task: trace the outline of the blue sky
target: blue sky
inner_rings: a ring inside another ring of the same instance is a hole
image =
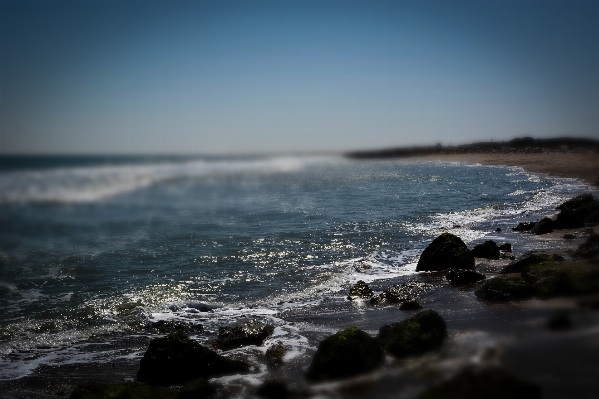
[[[565,135],[599,138],[599,1],[117,1],[0,1],[0,153],[227,153],[309,151],[337,151],[435,143],[454,144],[480,140],[505,140],[521,136],[550,137]]]

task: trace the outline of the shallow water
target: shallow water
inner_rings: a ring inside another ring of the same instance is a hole
[[[388,283],[414,277],[416,259],[429,242],[444,230],[458,235],[470,246],[488,239],[512,243],[517,253],[554,244],[531,236],[513,233],[509,228],[524,220],[535,220],[552,213],[556,205],[588,188],[574,180],[534,175],[517,168],[400,160],[382,161],[360,161],[334,157],[247,157],[243,158],[157,157],[74,157],[68,158],[4,157],[0,163],[0,355],[0,379],[9,380],[26,376],[41,366],[127,360],[136,361],[143,352],[148,334],[141,329],[147,322],[165,319],[184,319],[203,324],[207,332],[195,338],[204,341],[215,335],[218,327],[250,314],[278,326],[265,347],[236,350],[260,366],[259,356],[271,342],[282,341],[290,348],[285,360],[291,363],[297,358],[300,369],[319,338],[348,325],[359,324],[373,332],[391,310],[351,304],[344,299],[351,284],[362,279],[380,290]],[[447,294],[433,294],[423,302],[447,301]],[[470,308],[483,306],[469,293]],[[260,380],[260,375],[250,377],[250,385]],[[214,310],[203,313],[205,304]]]

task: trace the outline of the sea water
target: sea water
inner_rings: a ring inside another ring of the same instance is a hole
[[[144,335],[144,327],[153,321],[175,319],[204,325],[205,333],[194,337],[203,342],[214,336],[220,327],[249,314],[276,326],[274,337],[293,349],[286,354],[286,361],[312,348],[303,329],[281,316],[285,311],[301,309],[306,314],[316,314],[332,304],[343,302],[351,285],[360,279],[370,283],[415,274],[415,261],[429,242],[442,232],[450,230],[470,246],[488,239],[512,242],[525,250],[528,239],[509,230],[520,221],[535,220],[552,213],[558,204],[586,189],[579,181],[531,174],[517,168],[412,160],[354,160],[336,156],[256,156],[252,157],[96,156],[7,156],[0,158],[0,380],[24,377],[40,366],[142,357],[144,348],[122,344],[132,337]]]

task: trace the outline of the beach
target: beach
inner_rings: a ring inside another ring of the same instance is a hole
[[[152,265],[137,268],[135,273],[151,279],[149,285],[131,291],[129,282],[121,283],[129,292],[114,291],[111,299],[93,295],[85,304],[86,310],[96,303],[113,325],[91,314],[85,319],[97,318],[94,335],[72,344],[48,340],[60,326],[34,325],[31,331],[45,330],[37,347],[24,347],[5,356],[5,367],[13,359],[29,366],[30,373],[0,382],[5,398],[67,398],[75,386],[90,380],[109,384],[136,380],[140,359],[152,339],[165,335],[147,330],[148,322],[174,320],[203,325],[204,331],[189,336],[210,347],[221,326],[248,316],[273,325],[275,333],[260,344],[220,352],[227,357],[250,361],[252,373],[212,378],[222,397],[257,397],[257,389],[266,381],[282,381],[296,397],[357,398],[416,398],[425,388],[452,377],[459,370],[473,366],[499,366],[515,376],[539,385],[545,398],[593,398],[598,387],[597,370],[599,313],[579,303],[593,300],[594,295],[539,298],[491,303],[478,298],[474,292],[482,285],[451,286],[443,272],[414,272],[418,257],[433,238],[445,231],[462,237],[470,248],[486,240],[512,244],[513,250],[499,259],[476,258],[476,271],[493,280],[506,265],[532,251],[562,255],[570,263],[574,251],[589,237],[591,225],[559,230],[540,235],[510,230],[520,221],[534,221],[557,214],[555,207],[566,199],[584,192],[598,193],[592,185],[596,179],[598,160],[595,154],[568,153],[498,154],[471,154],[433,155],[408,159],[321,164],[298,182],[311,181],[332,165],[340,170],[326,179],[327,189],[318,188],[334,210],[339,192],[349,186],[347,182],[337,182],[340,177],[351,176],[351,186],[382,178],[381,182],[362,190],[359,213],[346,209],[352,216],[327,234],[315,235],[316,228],[325,229],[330,220],[320,221],[317,216],[327,210],[319,205],[313,214],[287,173],[259,178],[295,190],[296,204],[279,192],[276,197],[302,209],[300,225],[309,226],[305,237],[296,250],[292,240],[277,242],[282,224],[291,218],[286,209],[275,215],[272,208],[276,202],[260,193],[247,209],[256,212],[253,204],[268,201],[270,207],[259,222],[262,230],[272,228],[272,234],[248,240],[258,225],[255,220],[233,219],[228,208],[225,221],[235,230],[210,230],[205,255],[219,270],[229,266],[213,242],[224,246],[230,231],[240,231],[239,242],[252,251],[239,252],[240,261],[264,266],[275,264],[282,268],[279,284],[269,288],[268,280],[233,262],[231,277],[223,273],[210,284],[223,284],[222,292],[203,289],[208,278],[194,271],[178,280],[165,269],[154,278],[155,257],[166,256],[159,251],[136,255],[130,247],[123,254],[135,264],[148,261]],[[377,295],[390,287],[414,281],[429,287],[417,296],[423,310],[436,310],[447,324],[448,337],[440,350],[405,359],[386,358],[385,367],[359,377],[331,382],[310,383],[304,375],[320,342],[340,330],[354,326],[375,337],[382,326],[414,316],[419,310],[401,311],[398,304],[347,300],[348,291],[358,278],[364,280]],[[460,183],[464,179],[474,182],[460,186],[453,197],[443,197],[454,206],[408,220],[417,208],[396,206],[380,216],[379,212],[394,201],[396,177],[414,179],[414,185],[403,189],[403,195],[414,190],[409,202],[418,201],[435,206],[437,196],[425,194]],[[58,282],[69,281],[81,262],[90,268],[98,261],[79,254],[52,273],[58,274]],[[238,197],[245,198],[259,186],[255,180],[228,175],[226,182]],[[280,366],[266,366],[265,350],[280,342],[287,351]],[[548,330],[547,323],[558,312],[566,312],[572,327],[561,331]],[[162,181],[125,196],[128,214],[132,212],[129,203],[143,205],[142,190],[158,190]],[[113,208],[120,204],[109,197],[80,205],[68,203],[68,216],[78,207],[98,207],[105,200]],[[294,251],[302,256],[293,274],[306,270],[298,281],[290,280],[289,262],[297,262]],[[201,185],[208,188],[235,163],[230,163]],[[199,244],[186,238],[198,230],[185,230],[176,236],[186,244]],[[133,248],[144,246],[144,238],[136,234]],[[472,164],[518,167],[525,169],[479,167]],[[176,183],[166,181],[167,194],[173,192]],[[400,224],[388,222],[404,210]],[[373,233],[375,219],[380,219],[381,232]],[[248,164],[261,172],[268,163]],[[152,245],[162,245],[163,236],[149,241]],[[318,281],[302,289],[302,279]],[[5,265],[20,264],[5,255]],[[466,201],[469,195],[476,197],[478,206]],[[356,190],[347,191],[347,199],[357,196]],[[270,227],[266,219],[275,217],[279,220]],[[297,162],[285,160],[284,171]],[[214,210],[228,201],[215,200]],[[26,205],[37,211],[49,206]],[[160,220],[152,219],[153,228],[160,228]],[[106,170],[101,169],[101,182],[106,182]],[[168,253],[182,252],[171,244]],[[593,260],[584,261],[587,268],[596,265]],[[241,283],[241,273],[248,285],[223,285]],[[195,208],[190,207],[178,212],[185,215]],[[152,173],[162,179],[164,169]],[[214,226],[215,222],[207,220],[201,226]],[[139,175],[147,171],[136,166],[135,172]],[[493,206],[513,197],[512,203]],[[64,212],[60,206],[52,205],[54,211]],[[151,293],[160,289],[160,300]],[[108,248],[118,244],[108,240]],[[238,258],[227,255],[230,263]],[[239,166],[247,171],[248,162]],[[238,178],[242,185],[230,183]],[[179,170],[169,166],[168,173]],[[291,292],[279,292],[283,286]],[[52,301],[64,296],[55,294]]]

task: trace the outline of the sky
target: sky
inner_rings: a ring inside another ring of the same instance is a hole
[[[142,0],[76,1],[0,1],[0,154],[137,153],[185,153],[218,154],[315,151],[341,151],[442,143],[447,145],[490,140],[501,141],[523,136],[544,137],[599,137],[599,1],[515,1],[493,0],[461,1],[252,1],[146,1]]]

